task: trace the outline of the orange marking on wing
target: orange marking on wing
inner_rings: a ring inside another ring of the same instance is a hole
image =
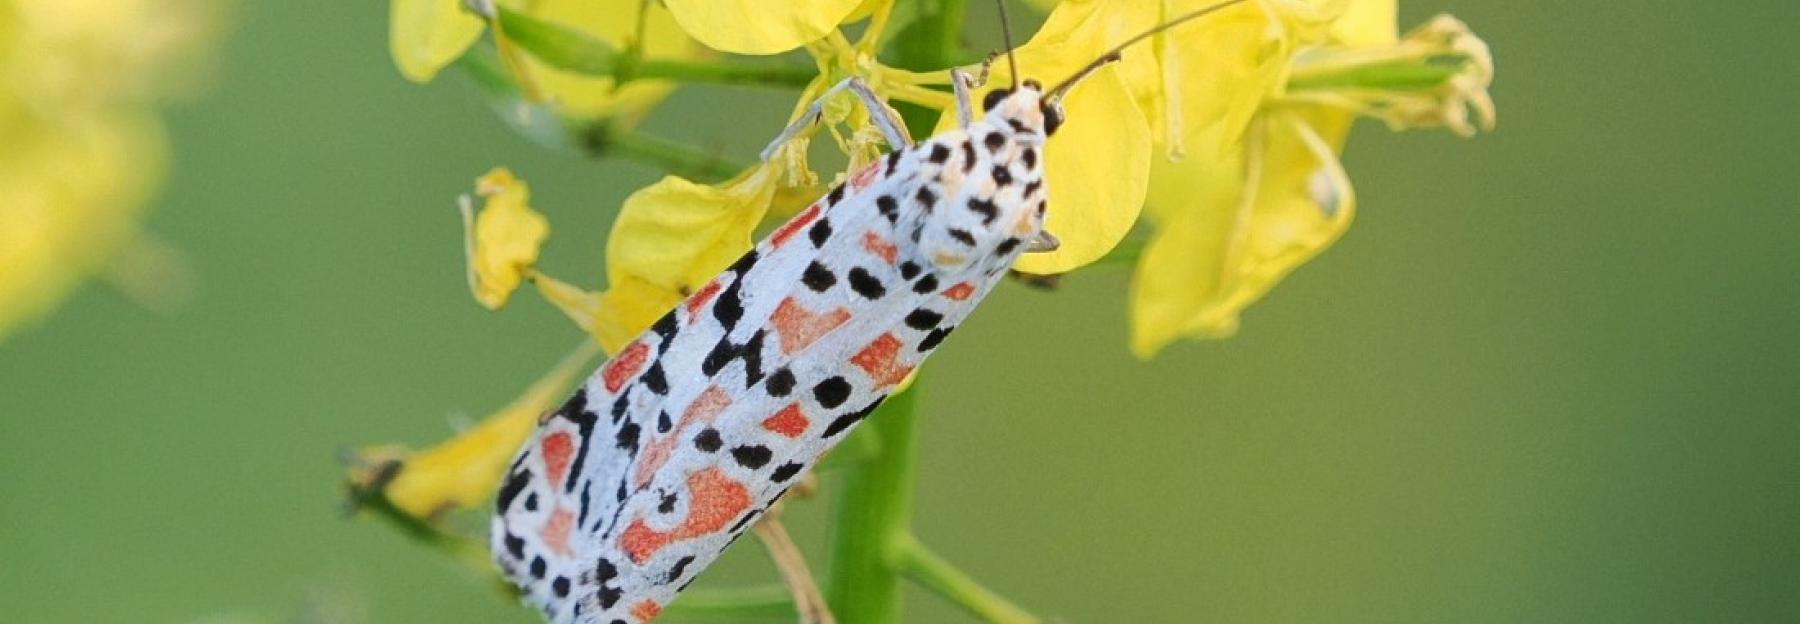
[[[684,411],[682,416],[670,433],[648,444],[642,452],[634,480],[637,487],[644,487],[667,460],[682,439],[686,430],[697,424],[711,424],[732,402],[730,394],[715,384],[695,398]]]
[[[797,438],[804,434],[811,421],[805,416],[799,403],[793,403],[762,422],[762,426],[767,430],[780,434],[789,438]]]
[[[641,372],[650,355],[650,346],[640,340],[629,346],[606,365],[602,373],[603,382],[608,392],[616,393],[622,388],[624,384]]]
[[[684,304],[690,316],[690,323],[694,320],[705,306],[720,292],[722,285],[720,280],[715,279],[689,298]]]
[[[638,564],[644,564],[662,548],[674,542],[712,534],[725,528],[736,518],[750,507],[752,503],[748,489],[741,483],[732,479],[717,467],[709,467],[689,474],[686,480],[689,492],[689,512],[681,524],[667,532],[654,530],[641,517],[634,520],[620,537],[620,547]]]
[[[873,341],[852,357],[850,361],[863,370],[877,383],[878,387],[888,387],[897,385],[910,373],[913,367],[900,364],[897,358],[904,343],[890,332],[884,334]]]
[[[660,615],[662,607],[654,601],[646,599],[635,604],[629,613],[645,624],[648,624]]]
[[[852,179],[852,188],[856,191],[860,191],[868,187],[877,177],[882,170],[882,166],[881,162],[877,161],[857,173]]]
[[[892,265],[896,262],[898,247],[876,232],[871,230],[865,233],[862,242],[864,249],[884,259],[887,264]]]
[[[944,290],[942,294],[947,298],[958,301],[962,301],[967,299],[973,294],[975,287],[971,282],[961,282]]]
[[[781,302],[773,313],[771,319],[779,338],[782,352],[788,356],[803,349],[850,319],[852,315],[847,309],[840,307],[825,313],[813,313],[792,297],[788,297]]]
[[[560,483],[565,480],[574,449],[572,438],[567,431],[551,434],[544,439],[541,446],[548,479],[552,483]]]
[[[779,248],[800,231],[810,225],[819,215],[821,211],[821,205],[814,203],[791,220],[778,228],[771,236],[770,240],[773,247]]]
[[[574,513],[566,508],[558,507],[540,531],[540,537],[551,549],[555,553],[562,556],[568,556],[572,554],[568,544],[568,539],[575,523]]]

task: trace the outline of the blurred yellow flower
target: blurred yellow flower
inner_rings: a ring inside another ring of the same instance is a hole
[[[465,197],[461,206],[465,227],[465,249],[467,257],[467,276],[472,293],[479,303],[492,311],[501,308],[535,264],[542,244],[549,231],[548,221],[529,206],[529,187],[507,169],[497,167],[477,180],[477,194],[486,200],[477,214]]]
[[[505,472],[504,468],[536,426],[541,416],[555,407],[598,354],[593,342],[586,341],[510,404],[452,438],[423,451],[414,452],[395,445],[363,449],[352,458],[348,475],[355,503],[366,503],[369,498],[379,496],[411,519],[434,521],[443,518],[448,512],[487,504]]]
[[[690,35],[711,48],[731,53],[759,55],[785,52],[826,36],[852,17],[866,0],[663,0],[675,19]]]
[[[163,175],[164,136],[151,108],[156,100],[194,84],[193,66],[203,58],[213,28],[211,3],[143,0],[0,0],[0,145],[0,295],[0,339],[46,313],[90,275],[108,275],[125,294],[150,305],[167,303],[182,276],[169,251],[141,232],[137,223],[145,201]],[[122,254],[130,257],[129,267],[119,267]]]
[[[391,57],[403,76],[409,80],[420,83],[429,82],[444,68],[461,56],[478,40],[486,25],[483,19],[465,8],[463,0],[390,0],[389,45]]]

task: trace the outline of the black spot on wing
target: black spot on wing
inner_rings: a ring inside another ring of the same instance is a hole
[[[672,583],[680,579],[683,575],[687,567],[694,562],[696,558],[690,554],[678,560],[671,568],[666,578],[666,582]]]
[[[615,444],[618,449],[627,451],[628,455],[635,456],[638,450],[638,445],[641,432],[641,428],[636,422],[627,422],[618,429],[615,435]]]
[[[827,205],[830,206],[837,204],[842,200],[845,194],[845,185],[839,184],[830,191],[826,197]]]
[[[525,491],[527,486],[531,486],[531,471],[526,469],[506,476],[506,484],[500,485],[500,494],[497,506],[502,514],[513,508],[513,499]]]
[[[801,471],[804,467],[801,463],[790,462],[778,467],[770,474],[770,481],[777,483],[781,483],[787,481]]]
[[[802,282],[811,290],[822,293],[831,288],[837,281],[836,276],[822,264],[815,260],[811,262],[804,271],[802,277]]]
[[[1021,150],[1020,159],[1027,169],[1034,169],[1037,165],[1037,155],[1033,147],[1026,147]]]
[[[739,465],[752,470],[758,469],[767,464],[772,458],[772,452],[768,447],[761,445],[740,445],[732,449],[731,453],[734,459]]]
[[[785,397],[790,394],[796,382],[795,376],[787,367],[783,367],[771,374],[766,381],[765,388],[772,397]]]
[[[981,217],[983,225],[989,225],[998,217],[998,207],[993,201],[976,197],[971,197],[968,202],[969,209],[977,214]]]
[[[991,152],[997,152],[1004,147],[1006,141],[1005,137],[998,131],[988,133],[983,139],[984,146]]]
[[[694,444],[697,449],[709,453],[717,451],[722,445],[722,440],[718,430],[711,428],[706,428],[697,434],[694,438]]]
[[[917,351],[923,353],[933,350],[954,330],[954,326],[931,330],[921,342],[917,348]]]
[[[1009,168],[1004,165],[995,165],[992,171],[991,175],[993,179],[998,186],[1002,187],[1012,184],[1013,177]]]
[[[877,197],[876,202],[879,213],[891,223],[897,223],[899,209],[897,200],[893,197],[889,195],[882,195]]]
[[[1021,243],[1020,239],[1013,237],[1009,237],[997,245],[995,250],[997,254],[1003,256],[1009,254]]]
[[[735,327],[744,314],[740,288],[742,280],[734,280],[715,298],[712,308],[713,314],[727,333]]]
[[[950,151],[948,147],[939,143],[935,143],[930,146],[930,152],[927,159],[930,163],[941,164],[947,161],[950,155]]]
[[[830,238],[833,231],[828,218],[820,217],[809,230],[808,235],[810,240],[816,248],[821,248]]]
[[[918,276],[921,271],[920,266],[910,260],[903,261],[899,264],[898,268],[903,279],[909,281]]]
[[[914,283],[913,287],[913,291],[918,294],[927,294],[935,292],[939,286],[939,282],[935,275],[931,274],[927,274]]]
[[[905,322],[908,327],[921,331],[927,331],[936,327],[945,318],[942,314],[926,308],[916,308],[905,317]]]
[[[848,282],[853,290],[863,297],[872,300],[878,299],[885,295],[886,289],[880,280],[866,270],[861,267],[854,267],[848,273]]]
[[[838,417],[826,427],[822,434],[822,438],[831,438],[855,425],[876,410],[885,398],[885,396],[879,398],[862,408]]]
[[[937,195],[927,186],[920,186],[917,191],[916,196],[917,201],[920,203],[926,212],[930,212],[934,207],[937,200]]]
[[[641,384],[649,391],[657,395],[666,396],[669,388],[665,372],[660,359],[651,363],[650,367],[640,378]]]
[[[813,389],[814,397],[820,405],[828,409],[836,408],[845,402],[851,393],[851,385],[842,376],[832,376],[816,384]]]
[[[976,165],[977,157],[972,143],[966,140],[960,145],[963,152],[963,158],[962,165],[964,172],[968,172]]]
[[[959,228],[950,228],[947,233],[957,241],[967,246],[973,246],[977,243],[974,237],[969,231]]]
[[[521,560],[524,558],[524,539],[509,532],[506,532],[503,537],[503,544],[506,551],[514,560]]]

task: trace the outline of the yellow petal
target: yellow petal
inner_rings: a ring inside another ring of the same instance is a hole
[[[650,11],[645,17],[643,52],[650,59],[698,58],[707,53],[684,33],[666,9],[655,3],[645,3],[640,0],[541,0],[526,10],[531,16],[565,25],[622,50],[637,36],[637,11],[643,6]],[[533,57],[525,55],[532,76],[541,93],[565,113],[580,117],[609,117],[627,127],[634,125],[675,88],[674,82],[656,80],[637,80],[619,88],[611,78],[589,76],[557,69]]]
[[[1371,47],[1393,44],[1397,39],[1397,0],[1350,0],[1344,14],[1332,22],[1330,30],[1332,37],[1340,44],[1352,47]]]
[[[1346,230],[1354,214],[1354,193],[1336,155],[1350,124],[1349,114],[1334,111],[1266,112],[1253,123],[1242,152],[1211,162],[1195,159],[1156,169],[1151,199],[1158,229],[1136,272],[1132,296],[1133,352],[1146,359],[1177,338],[1221,338],[1235,332],[1241,311],[1259,298],[1294,269],[1323,250]]]
[[[477,180],[477,193],[486,200],[479,214],[473,214],[466,202],[463,206],[465,225],[465,246],[468,257],[468,279],[473,296],[486,308],[496,310],[503,306],[537,260],[540,247],[549,230],[547,219],[529,207],[529,188],[506,168],[496,168]]]
[[[607,256],[609,288],[603,296],[602,326],[595,329],[604,342],[627,340],[644,330],[677,302],[703,286],[727,266],[751,248],[753,230],[766,213],[775,191],[776,171],[764,164],[718,186],[703,185],[670,175],[628,197],[608,238]]]
[[[717,50],[740,54],[775,54],[787,51],[821,38],[833,30],[861,6],[864,0],[665,0],[665,4],[686,32],[704,44]]]
[[[462,55],[479,37],[485,26],[484,21],[464,8],[461,0],[390,0],[390,54],[404,77],[418,83],[429,82],[439,71]]]
[[[1114,248],[1133,227],[1142,208],[1150,165],[1151,131],[1122,74],[1127,69],[1116,64],[1096,72],[1071,91],[1062,103],[1068,119],[1045,147],[1046,186],[1049,191],[1046,228],[1063,242],[1058,251],[1023,255],[1014,268],[1027,273],[1050,274],[1067,272],[1099,259]],[[1094,27],[1092,6],[1102,2],[1066,2],[1058,6],[1043,29],[1016,52],[1021,73],[1049,85],[1074,73],[1103,51],[1107,42],[1086,30]],[[1003,88],[1012,82],[1004,61],[996,64],[988,88]],[[954,113],[946,113],[939,126],[946,129],[954,123]]]
[[[579,376],[586,372],[598,349],[586,341],[545,376],[526,390],[524,394],[474,427],[434,447],[414,453],[372,448],[361,453],[362,465],[352,469],[351,483],[365,494],[380,493],[399,511],[417,519],[438,519],[451,510],[487,506],[507,466],[536,425],[540,416],[553,408]]]

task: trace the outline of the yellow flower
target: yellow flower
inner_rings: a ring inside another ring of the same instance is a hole
[[[444,68],[461,56],[481,36],[486,24],[483,19],[466,9],[462,0],[390,0],[389,44],[391,56],[404,77],[418,83],[429,82]]]
[[[354,503],[363,503],[373,497],[382,497],[395,509],[416,520],[437,520],[456,509],[476,507],[487,504],[515,453],[534,430],[541,416],[555,407],[571,385],[585,373],[597,350],[592,342],[585,342],[514,401],[477,425],[429,449],[415,453],[393,445],[364,449],[352,458],[349,477]]]
[[[170,253],[141,232],[138,221],[146,200],[162,176],[164,137],[150,104],[192,80],[184,70],[200,59],[211,31],[211,5],[203,2],[155,2],[151,0],[16,0],[0,4],[0,145],[0,278],[0,338],[45,314],[90,276],[104,276],[139,303],[158,304],[177,294],[169,278],[183,277]]]
[[[1355,212],[1355,193],[1337,156],[1357,114],[1385,119],[1393,129],[1441,125],[1467,135],[1492,126],[1493,108],[1485,90],[1493,72],[1486,46],[1455,19],[1441,16],[1398,42],[1395,38],[1393,0],[1353,0],[1326,21],[1326,28],[1288,29],[1300,34],[1273,90],[1257,104],[1240,134],[1231,126],[1211,126],[1187,140],[1206,149],[1190,150],[1182,163],[1161,163],[1153,173],[1147,214],[1157,230],[1139,261],[1132,290],[1132,351],[1146,359],[1177,338],[1219,338],[1235,333],[1241,311],[1267,293],[1280,279],[1320,252],[1345,232]]]
[[[760,55],[785,52],[824,37],[856,14],[867,13],[864,0],[664,0],[676,21],[693,37],[711,48],[731,53]]]
[[[637,42],[643,46],[641,51],[647,58],[698,58],[705,52],[679,28],[667,9],[656,3],[646,3],[641,0],[542,0],[531,5],[529,15],[564,25],[619,50]],[[619,87],[613,78],[585,75],[560,69],[528,54],[526,58],[530,78],[543,96],[566,115],[588,118],[612,118],[627,126],[634,125],[653,107],[676,88],[673,82],[658,80],[636,80]],[[645,8],[643,41],[637,41],[637,10]]]
[[[560,40],[553,43],[593,46],[581,54],[641,54],[648,58],[700,58],[706,52],[687,37],[667,10],[657,4],[633,0],[546,0],[496,3],[491,0],[391,0],[390,48],[396,64],[406,78],[423,84],[468,51],[490,24],[503,24],[518,16],[544,23],[556,31],[552,36],[575,36],[581,41]],[[672,82],[657,80],[637,80],[621,86],[609,75],[591,75],[567,69],[533,55],[529,46],[516,45],[503,27],[497,38],[502,57],[529,98],[551,103],[559,114],[582,119],[611,118],[626,126],[633,125],[675,88]]]
[[[467,276],[472,293],[479,303],[491,310],[501,308],[535,264],[543,240],[548,236],[548,221],[529,206],[529,187],[504,168],[496,168],[477,180],[477,194],[486,200],[479,214],[475,214],[466,198],[461,205],[465,226],[465,249],[467,256]]]

